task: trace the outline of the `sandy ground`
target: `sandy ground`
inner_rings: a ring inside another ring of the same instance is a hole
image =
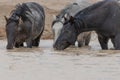
[[[0,11],[1,9],[0,14],[0,23],[1,21],[0,28],[0,37],[4,37],[5,35],[5,22],[6,24],[4,17],[5,16],[9,16],[9,15],[11,11],[12,10],[13,10],[15,5],[19,3],[28,2],[32,1],[36,2],[40,4],[44,7],[46,15],[46,21],[45,21],[46,23],[44,32],[42,36],[43,39],[48,39],[52,38],[51,25],[51,24],[53,20],[53,15],[59,14],[57,13],[67,5],[74,2],[81,2],[81,0],[63,0],[65,1],[61,0],[1,0],[0,3]],[[100,0],[86,0],[87,2],[92,3],[94,3]],[[82,0],[84,1],[85,1],[85,0]]]

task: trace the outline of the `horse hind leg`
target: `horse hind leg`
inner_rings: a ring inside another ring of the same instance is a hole
[[[85,46],[88,46],[91,38],[91,32],[89,33],[87,33],[85,39]]]
[[[23,47],[25,45],[22,43],[21,42],[20,47]]]
[[[43,32],[43,29],[42,31],[38,37],[32,41],[32,46],[38,47],[40,42],[40,38]]]
[[[32,37],[30,37],[26,40],[27,48],[32,48]]]
[[[116,37],[112,39],[112,42],[116,50],[120,50],[120,34],[116,36],[114,36]]]
[[[22,42],[20,45],[17,43],[15,43],[15,47],[17,48],[25,46],[24,45]]]
[[[37,38],[32,41],[32,46],[38,47],[39,46],[40,38],[40,34]]]
[[[78,41],[78,47],[82,47],[84,45],[84,41]]]
[[[104,50],[108,49],[108,42],[109,38],[108,37],[104,37],[104,36],[98,34],[98,39],[100,44],[103,50],[104,48]]]
[[[84,34],[82,33],[80,34],[79,35],[77,40],[78,44],[78,47],[82,47],[83,46],[85,41],[84,40],[84,36],[83,38]]]
[[[15,43],[15,47],[18,48],[19,48],[19,44],[17,43]]]

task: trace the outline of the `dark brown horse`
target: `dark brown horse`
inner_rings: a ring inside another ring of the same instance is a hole
[[[35,47],[39,46],[39,44],[40,38],[43,32],[45,23],[45,15],[43,7],[36,3],[32,2],[27,2],[29,3],[18,4],[15,9],[16,10],[13,10],[10,17],[8,18],[5,17],[6,21],[6,28],[7,40],[8,44],[7,45],[7,49],[12,49],[14,46],[17,47],[23,46],[23,43],[26,42],[27,46],[27,47],[32,48],[32,46],[37,46]]]
[[[76,41],[77,37],[81,32],[92,31],[96,31],[96,32],[98,35],[98,39],[100,44],[103,50],[104,49],[108,49],[108,45],[107,44],[109,39],[111,39],[114,46],[116,50],[120,50],[120,5],[118,1],[110,0],[104,0],[106,1],[102,1],[97,3],[82,10],[75,15],[75,17],[70,16],[70,20],[67,21],[64,25],[60,35],[57,40],[55,44],[55,48],[59,50],[62,50],[66,48],[70,45],[74,43]]]

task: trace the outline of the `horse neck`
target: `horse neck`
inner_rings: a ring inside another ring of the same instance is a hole
[[[90,12],[96,9],[102,5],[105,1],[101,1],[99,2],[94,4],[86,8],[85,8],[77,13],[75,16],[81,15],[81,16],[89,14]]]
[[[23,12],[22,7],[21,9],[21,5],[17,5],[16,8],[16,9],[11,11],[11,15],[10,18],[14,20],[19,20],[20,17],[22,12]]]
[[[101,2],[95,4],[82,10],[75,15],[75,20],[76,20],[75,22],[75,26],[78,34],[82,32],[90,31],[97,30],[98,29],[97,25],[98,27],[100,23],[99,23],[96,21],[92,22],[93,20],[92,16],[93,17],[97,15],[93,15],[97,13],[95,12],[93,13],[93,11],[100,7],[105,1],[101,1]],[[93,14],[91,16],[91,11]],[[97,23],[99,24],[96,24]]]
[[[19,16],[15,14],[12,14],[10,18],[11,20],[18,21],[19,20]]]
[[[76,20],[74,24],[75,29],[78,35],[79,34],[83,32],[96,30],[94,29],[96,28],[92,26],[87,23],[84,19],[79,19],[81,20]]]

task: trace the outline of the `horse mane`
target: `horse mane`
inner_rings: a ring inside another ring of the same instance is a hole
[[[22,7],[24,11],[28,11],[31,12],[31,11],[28,6],[24,3],[23,2]]]
[[[78,12],[74,17],[74,21],[73,22],[69,21],[71,24],[72,25],[74,25],[75,29],[78,34],[80,33],[82,28],[87,27],[87,26],[84,19],[85,15],[89,14],[89,13],[99,7],[103,4],[104,4],[105,1],[101,1],[101,2],[96,3]]]
[[[20,3],[16,5],[15,8],[16,9],[13,9],[10,13],[10,18],[8,19],[13,20],[18,22],[20,17],[20,15],[21,11],[22,13],[21,8],[21,4]]]
[[[90,13],[90,12],[94,10],[100,6],[105,2],[108,0],[103,0],[105,1],[101,1],[90,6],[89,6],[86,8],[78,12],[75,16],[77,18],[78,17],[79,18]]]
[[[64,24],[65,23],[60,20],[67,14],[68,15],[69,15],[69,11],[73,6],[74,5],[78,5],[78,3],[73,3],[68,5],[63,9],[62,9],[56,17],[56,21],[55,19],[52,23],[52,26],[57,22],[59,21],[60,22]]]
[[[100,1],[90,6],[89,6],[86,8],[78,12],[75,16],[76,17],[80,17],[88,14],[93,10],[94,10],[99,7],[105,3],[109,1],[120,1],[120,0],[102,0],[104,1]]]
[[[18,13],[16,12],[17,8],[20,8],[21,6],[21,4],[19,2],[15,7],[10,13],[10,15],[15,14],[13,13]]]
[[[69,22],[73,25],[74,25],[75,28],[78,33],[81,32],[81,29],[87,27],[88,27],[86,23],[85,22],[85,16],[89,14],[90,13],[92,13],[90,12],[98,8],[102,5],[106,4],[106,2],[111,1],[115,1],[113,0],[103,0],[105,1],[101,1],[90,6],[84,9],[77,13],[74,17],[74,22],[72,23],[73,22]],[[116,1],[117,1],[118,0],[116,0]],[[84,29],[84,31],[85,31],[85,30]]]
[[[64,9],[63,8],[57,16],[59,18],[63,18],[65,14],[69,12],[69,9],[71,9],[73,5],[79,5],[77,3],[74,3],[67,5]]]
[[[26,4],[24,3],[20,4],[19,2],[15,7],[10,13],[10,16],[8,20],[8,24],[12,21],[17,21],[15,22],[20,23],[24,21],[23,19],[26,19],[26,17],[30,18],[29,17],[31,18],[29,19],[32,23],[33,19],[31,17],[32,15],[30,10]]]

